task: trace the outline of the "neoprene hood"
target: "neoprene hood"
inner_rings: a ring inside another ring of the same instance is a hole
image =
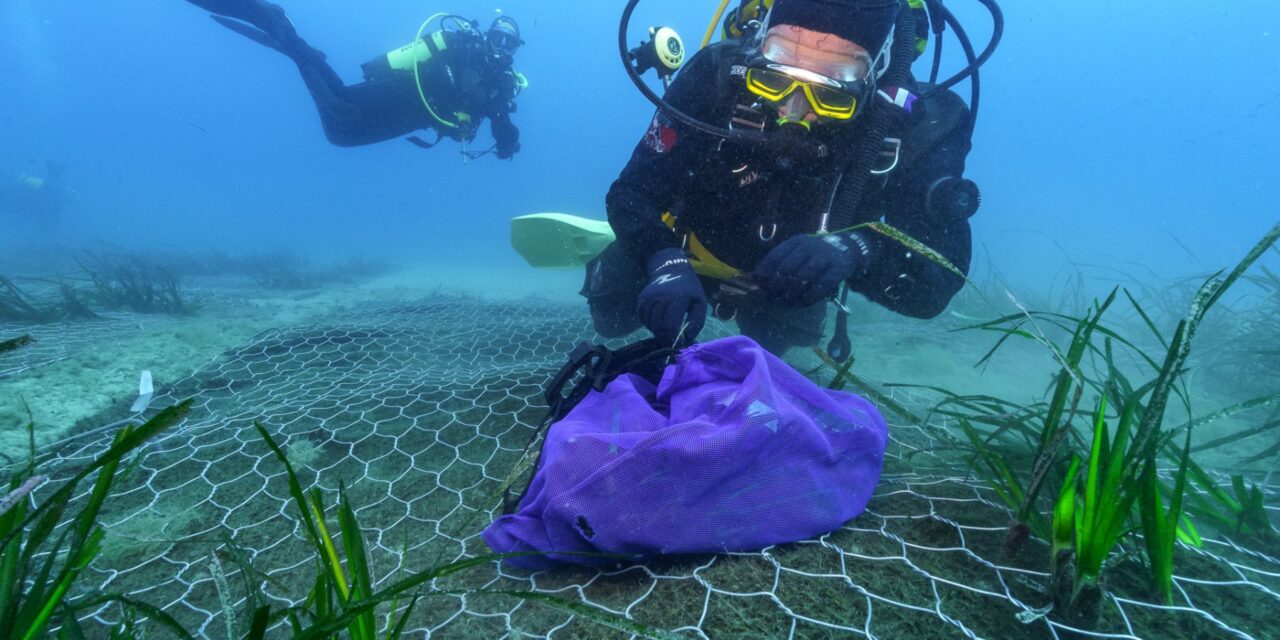
[[[777,0],[769,16],[769,26],[790,25],[839,36],[865,48],[874,59],[888,39],[895,24],[900,7],[900,0]]]

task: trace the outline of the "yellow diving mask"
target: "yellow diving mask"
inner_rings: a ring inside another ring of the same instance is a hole
[[[798,90],[802,91],[815,115],[833,120],[851,120],[859,113],[862,99],[868,92],[868,84],[864,81],[842,82],[802,68],[779,64],[762,59],[760,64],[749,67],[746,73],[746,86],[752,94],[772,103],[781,103]]]

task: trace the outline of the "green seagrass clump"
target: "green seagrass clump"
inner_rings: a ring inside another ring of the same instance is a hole
[[[121,464],[156,435],[183,420],[190,408],[190,400],[165,410],[140,426],[128,425],[121,429],[108,449],[46,497],[37,501],[35,495],[50,479],[37,473],[34,423],[28,422],[29,462],[10,474],[7,495],[0,502],[0,627],[9,631],[9,637],[20,640],[34,640],[52,636],[51,628],[60,628],[62,637],[85,637],[78,615],[108,602],[119,603],[131,614],[141,614],[183,638],[191,638],[168,614],[126,596],[78,588],[85,570],[101,550],[105,531],[97,519],[120,474]],[[77,500],[77,488],[96,473],[91,490],[83,500]]]
[[[163,627],[167,636],[189,640],[195,637],[165,611],[126,594],[101,592],[84,583],[85,572],[101,551],[105,532],[98,519],[117,482],[140,463],[141,448],[155,436],[185,419],[193,403],[189,400],[164,410],[140,426],[127,425],[118,432],[107,450],[45,497],[36,496],[51,480],[38,472],[33,422],[28,424],[29,456],[27,463],[12,472],[0,505],[0,626],[15,640],[92,637],[79,617],[110,603],[121,606],[121,620],[108,633],[121,640],[146,637],[148,625]],[[377,588],[363,534],[344,485],[338,485],[336,514],[327,510],[320,489],[304,491],[288,455],[259,423],[256,430],[285,470],[284,477],[316,569],[315,586],[292,606],[281,606],[262,589],[274,579],[253,569],[249,556],[231,538],[223,538],[220,551],[238,567],[245,592],[240,614],[231,603],[237,601],[215,549],[208,566],[221,603],[227,640],[257,640],[286,631],[297,640],[316,640],[344,637],[354,640],[396,640],[402,637],[415,606],[422,598],[480,594],[504,596],[538,603],[634,637],[669,638],[674,636],[601,609],[543,593],[500,589],[445,590],[435,587],[435,581],[519,554],[477,556],[449,563],[438,563],[430,570],[406,575],[382,588]],[[77,495],[79,486],[92,478],[89,493]]]
[[[1144,553],[1154,596],[1171,605],[1176,544],[1197,546],[1202,543],[1192,519],[1244,535],[1274,537],[1258,487],[1247,486],[1242,477],[1233,478],[1232,494],[1218,487],[1190,455],[1280,427],[1276,420],[1232,436],[1192,447],[1191,436],[1195,426],[1280,402],[1280,388],[1205,416],[1193,417],[1186,377],[1193,339],[1205,316],[1247,271],[1280,240],[1280,225],[1272,229],[1233,270],[1210,277],[1198,290],[1184,318],[1168,337],[1131,293],[1122,293],[1161,350],[1151,354],[1104,320],[1122,292],[1118,288],[1082,317],[1026,310],[964,329],[996,332],[1001,338],[978,364],[985,364],[1011,339],[1031,340],[1049,349],[1059,367],[1044,401],[1027,404],[984,395],[964,395],[929,386],[944,397],[925,419],[938,415],[954,419],[965,439],[955,445],[971,452],[972,467],[1013,515],[1007,539],[1008,552],[1017,554],[1032,535],[1051,542],[1052,598],[1056,615],[1085,629],[1098,623],[1105,600],[1104,574],[1114,551],[1128,539]],[[1172,399],[1189,418],[1174,429],[1164,425]],[[1162,458],[1174,463],[1171,483],[1162,478],[1157,465]],[[1064,344],[1055,344],[1044,329],[1058,330],[1070,337]],[[1085,413],[1086,396],[1095,410]],[[1186,491],[1194,483],[1202,493]]]

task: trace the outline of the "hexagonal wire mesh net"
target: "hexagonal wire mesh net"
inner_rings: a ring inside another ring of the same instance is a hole
[[[543,302],[494,302],[462,297],[437,297],[425,302],[337,315],[313,326],[269,331],[168,388],[151,405],[156,408],[194,397],[194,410],[182,424],[153,441],[109,502],[103,520],[110,530],[103,553],[91,568],[89,583],[159,606],[200,636],[221,636],[226,623],[210,568],[212,554],[228,535],[251,555],[254,568],[273,577],[265,589],[276,605],[296,604],[314,582],[312,559],[294,517],[282,469],[251,426],[261,420],[285,450],[306,484],[316,483],[331,500],[339,481],[346,483],[382,586],[402,573],[489,552],[478,535],[500,508],[499,489],[542,418],[541,387],[577,342],[596,339],[581,307]],[[531,574],[514,572],[492,564],[439,581],[437,588],[465,591],[482,588],[536,590],[695,637],[1064,637],[1064,627],[1036,609],[1046,603],[1048,545],[1036,540],[1015,557],[1003,551],[1009,513],[984,484],[969,477],[946,424],[908,424],[889,416],[891,440],[882,483],[864,515],[819,539],[752,552],[672,559],[605,570],[574,568]],[[1123,557],[1111,572],[1112,604],[1093,637],[1265,637],[1274,631],[1270,614],[1280,602],[1280,558],[1218,537],[1180,551],[1174,608],[1153,604],[1136,555]],[[626,637],[581,618],[534,604],[490,595],[465,593],[427,598],[418,605],[409,628],[432,637]],[[67,471],[86,463],[110,442],[104,433],[60,449],[56,465]],[[896,390],[895,399],[911,407],[927,407],[929,399]],[[119,611],[107,606],[87,616],[103,624],[118,620]],[[1276,486],[1266,486],[1269,509],[1276,511]]]
[[[0,379],[20,375],[68,359],[83,349],[138,333],[145,330],[155,330],[178,324],[180,320],[164,316],[144,315],[125,313],[104,313],[99,320],[90,322],[78,321],[66,321],[34,325],[0,324],[6,338],[29,335],[35,338],[32,343],[22,348],[0,354]]]

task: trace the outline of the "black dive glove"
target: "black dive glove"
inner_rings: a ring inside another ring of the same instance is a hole
[[[519,130],[511,121],[509,117],[499,117],[491,120],[491,130],[496,143],[496,154],[499,159],[511,159],[521,148],[519,137]]]
[[[681,337],[686,343],[692,342],[705,324],[708,306],[706,295],[697,275],[680,249],[670,248],[658,252],[648,261],[647,270],[651,282],[638,295],[637,314],[644,325],[650,329],[661,344],[672,345]]]
[[[864,275],[872,261],[870,244],[856,232],[815,236],[804,235],[791,237],[770,251],[753,272],[754,281],[775,299],[788,306],[807,307],[837,295],[840,284],[846,280]]]
[[[498,158],[504,160],[513,158],[516,153],[520,151],[521,147],[520,142],[514,142],[505,145],[501,143],[497,144],[496,154]]]

